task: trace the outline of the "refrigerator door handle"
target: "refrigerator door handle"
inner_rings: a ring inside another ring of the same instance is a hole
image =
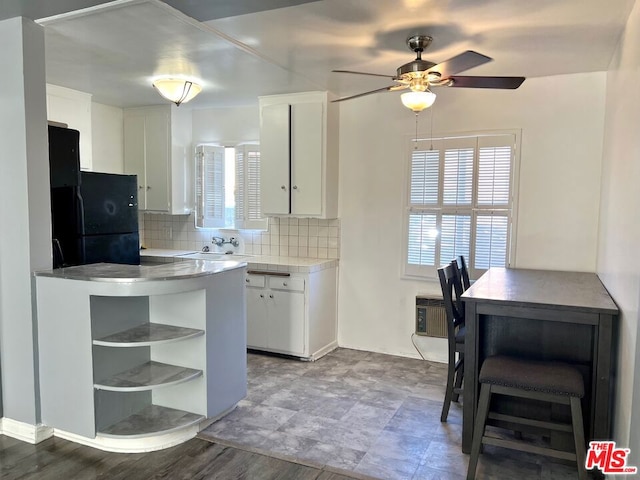
[[[77,219],[77,226],[79,246],[79,252],[81,264],[84,264],[86,256],[85,249],[85,229],[84,202],[81,194],[79,189],[76,189],[76,193]]]
[[[52,238],[53,250],[53,264],[54,268],[63,267],[65,266],[64,254],[60,243],[57,238]]]

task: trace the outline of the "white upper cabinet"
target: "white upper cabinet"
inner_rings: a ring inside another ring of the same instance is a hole
[[[265,215],[286,215],[323,218],[337,218],[338,192],[338,122],[337,107],[329,103],[327,92],[307,92],[309,93],[260,97],[261,189],[262,210]]]
[[[124,167],[125,173],[138,175],[138,198],[139,210],[175,214],[187,214],[191,212],[192,206],[190,182],[188,181],[191,144],[191,112],[171,105],[124,109]]]

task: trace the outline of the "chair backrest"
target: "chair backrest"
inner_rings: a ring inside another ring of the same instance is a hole
[[[470,282],[469,275],[465,259],[463,255],[456,256],[456,261],[458,269],[459,269],[462,281],[463,290],[467,290],[470,286]]]
[[[460,325],[464,324],[464,304],[460,297],[463,292],[460,273],[456,261],[452,261],[449,265],[442,267],[438,269],[438,274],[442,291],[444,305],[447,316],[448,330],[448,336],[450,341],[455,341],[455,329]]]

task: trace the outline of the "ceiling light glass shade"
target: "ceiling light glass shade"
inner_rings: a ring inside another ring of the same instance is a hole
[[[404,106],[408,108],[417,113],[433,105],[437,96],[429,90],[425,91],[412,91],[401,94],[401,100]]]
[[[163,78],[154,80],[153,85],[160,94],[163,97],[179,106],[182,103],[188,102],[201,92],[202,89],[200,85],[188,80],[173,78]]]

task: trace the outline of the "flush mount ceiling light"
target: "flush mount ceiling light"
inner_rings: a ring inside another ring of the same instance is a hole
[[[401,94],[401,100],[404,106],[410,109],[416,113],[420,112],[426,108],[432,106],[437,96],[428,89],[424,91],[412,91]]]
[[[200,85],[189,80],[174,78],[160,78],[153,81],[153,86],[161,96],[179,106],[180,104],[188,102],[201,92],[202,89]]]

